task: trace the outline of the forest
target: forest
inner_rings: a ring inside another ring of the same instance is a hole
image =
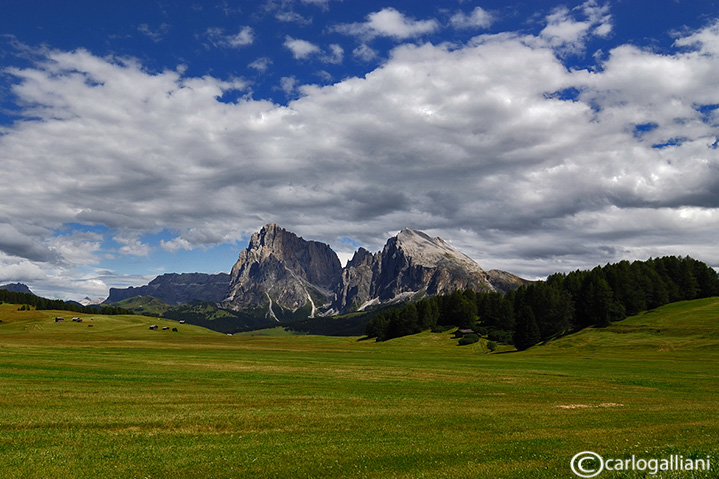
[[[2,289],[0,292],[0,302],[18,304],[22,305],[20,310],[28,310],[34,307],[37,310],[62,310],[80,313],[111,315],[131,315],[135,312],[119,307],[113,306],[103,306],[99,305],[85,306],[75,303],[49,299],[40,297],[33,294],[18,292],[13,292]]]
[[[505,294],[497,293],[479,293],[472,290],[456,291],[452,294],[436,296],[380,312],[366,325],[366,336],[382,341],[428,330],[440,331],[451,327],[470,328],[492,341],[512,344],[521,351],[541,342],[590,326],[603,327],[632,315],[670,303],[719,295],[719,274],[704,263],[689,257],[668,256],[644,261],[623,261],[587,270],[553,274],[544,281],[537,281]]]

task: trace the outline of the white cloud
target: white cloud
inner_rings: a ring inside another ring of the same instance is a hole
[[[398,40],[402,40],[419,37],[437,31],[440,27],[439,23],[434,19],[426,20],[417,20],[409,18],[397,10],[391,7],[387,7],[377,12],[372,13],[368,15],[366,22],[339,25],[335,27],[335,31],[367,39],[371,39],[375,37],[390,37]]]
[[[119,253],[125,255],[129,255],[141,257],[145,257],[149,256],[151,249],[149,245],[141,241],[139,233],[133,232],[127,232],[123,231],[115,235],[113,239],[122,245],[118,250]]]
[[[273,63],[271,59],[267,57],[260,57],[248,65],[250,67],[256,70],[261,73],[263,73],[268,70],[269,66]]]
[[[340,45],[336,44],[331,44],[329,50],[330,50],[323,58],[324,63],[338,64],[342,63],[344,54],[344,49]]]
[[[540,34],[541,38],[548,42],[550,46],[557,49],[564,54],[578,54],[583,53],[586,40],[591,36],[607,37],[612,31],[612,19],[609,13],[609,4],[599,5],[596,0],[589,0],[570,11],[567,7],[558,7],[546,18],[547,24]]]
[[[280,88],[286,95],[290,96],[294,95],[296,89],[297,81],[296,77],[292,76],[293,77],[282,77],[280,80]]]
[[[377,51],[373,49],[364,43],[357,47],[353,51],[353,55],[363,61],[368,62],[374,60],[378,55]]]
[[[61,257],[64,263],[76,266],[86,266],[94,264],[98,261],[96,254],[100,252],[102,247],[103,239],[102,235],[92,232],[72,231],[67,234],[63,234],[57,235],[49,239],[49,247]]]
[[[463,29],[474,28],[488,28],[493,23],[494,19],[492,15],[481,7],[477,6],[469,15],[463,12],[458,12],[450,18],[450,24],[455,28]]]
[[[207,29],[205,36],[213,45],[217,47],[238,48],[250,45],[254,42],[254,32],[252,28],[248,26],[243,26],[238,33],[232,34],[227,34],[223,28],[215,27],[211,27]]]
[[[167,241],[161,239],[161,247],[165,250],[171,252],[175,252],[179,250],[192,250],[193,246],[190,242],[183,238],[178,237]]]
[[[329,8],[329,4],[331,0],[301,0],[302,3],[307,4],[318,6],[324,10],[326,10]]]
[[[251,27],[245,26],[237,33],[233,35],[229,35],[227,38],[227,43],[233,47],[237,47],[249,45],[254,42],[254,33]]]
[[[292,52],[294,58],[300,60],[306,59],[311,56],[320,53],[321,49],[316,45],[306,40],[296,39],[286,35],[285,39],[284,46]]]
[[[316,57],[321,61],[325,63],[338,64],[342,63],[344,54],[344,49],[338,44],[331,44],[328,51],[324,52],[319,46],[307,41],[286,36],[284,46],[290,50],[294,58],[298,60],[306,60],[312,57]]]
[[[302,95],[284,106],[245,98],[233,104],[218,101],[225,91],[245,86],[208,76],[187,78],[177,71],[148,72],[135,60],[97,57],[85,51],[46,52],[46,59],[28,68],[8,70],[17,80],[14,90],[27,116],[0,136],[0,250],[0,270],[30,277],[68,278],[72,264],[87,265],[103,251],[91,237],[57,240],[54,230],[67,223],[100,224],[118,231],[129,251],[142,251],[141,235],[163,229],[179,232],[177,238],[160,243],[166,251],[179,251],[241,238],[268,222],[276,222],[308,238],[328,242],[347,252],[337,236],[349,236],[374,251],[405,225],[449,239],[488,268],[498,267],[530,277],[627,258],[646,259],[647,254],[689,254],[719,266],[715,226],[719,221],[719,157],[716,118],[701,106],[719,104],[719,29],[714,25],[675,40],[682,49],[663,55],[625,45],[612,49],[597,70],[569,70],[563,65],[561,47],[541,37],[512,34],[485,35],[464,46],[406,45],[396,48],[384,64],[362,78],[353,77],[325,87],[300,85],[289,76],[285,86]],[[88,244],[90,255],[77,253]],[[569,43],[582,35],[566,35]],[[642,131],[637,125],[657,125]]]
[[[156,29],[152,29],[148,24],[142,24],[138,27],[138,31],[143,34],[150,38],[153,42],[158,43],[164,39],[170,29],[170,25],[163,23]]]
[[[719,54],[719,21],[716,21],[707,27],[685,37],[681,37],[676,40],[676,45],[683,47],[694,47],[707,54],[714,55]]]
[[[0,284],[5,284],[8,282],[19,282],[30,283],[34,281],[45,279],[46,274],[40,263],[38,263],[24,259],[12,258],[0,252]]]

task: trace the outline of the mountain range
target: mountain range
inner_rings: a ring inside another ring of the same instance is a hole
[[[112,303],[138,296],[152,296],[170,305],[181,305],[196,301],[211,303],[222,309],[252,316],[254,323],[263,318],[268,323],[336,315],[372,309],[395,303],[417,300],[427,296],[450,293],[459,289],[506,292],[528,282],[513,274],[496,270],[485,271],[473,260],[440,238],[433,238],[422,232],[406,228],[388,240],[381,251],[372,253],[361,247],[343,268],[336,253],[326,244],[305,239],[275,224],[268,224],[252,235],[247,247],[242,250],[230,273],[209,274],[195,273],[160,275],[144,287],[112,288],[105,303]]]
[[[157,277],[148,284],[140,287],[116,288],[110,288],[109,295],[103,304],[114,303],[133,297],[144,296],[151,296],[170,305],[179,305],[195,300],[211,302],[219,302],[223,300],[227,292],[230,276],[226,273],[211,274],[199,273],[169,273]]]

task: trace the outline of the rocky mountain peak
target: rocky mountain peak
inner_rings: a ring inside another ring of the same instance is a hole
[[[359,247],[351,259],[346,264],[345,268],[351,267],[355,267],[373,260],[373,254],[363,247]]]
[[[260,229],[260,231],[252,234],[249,244],[248,249],[270,248],[271,249],[281,249],[282,245],[282,239],[289,234],[293,235],[295,234],[290,233],[276,224],[267,224]]]
[[[386,247],[401,249],[406,256],[411,259],[413,264],[429,267],[437,267],[441,264],[454,264],[458,267],[461,267],[483,272],[482,268],[473,260],[459,251],[441,238],[437,237],[433,238],[423,232],[414,230],[405,227],[396,237],[395,241],[389,240]]]
[[[504,290],[511,280],[507,277],[501,288],[495,287],[492,276],[485,271],[473,260],[440,238],[433,238],[423,232],[404,227],[398,234],[387,241],[382,251],[373,255],[366,250],[358,251],[342,272],[340,283],[336,288],[333,309],[340,312],[364,309],[372,305],[404,300],[425,295],[447,294],[459,289],[473,289],[477,291],[491,291]]]
[[[260,307],[267,308],[267,315],[274,317],[284,310],[295,311],[306,306],[312,313],[330,299],[332,289],[339,279],[342,268],[338,257],[327,244],[314,241],[308,241],[274,224],[268,224],[252,235],[248,247],[242,250],[237,261],[232,270],[229,292],[224,304],[235,309],[243,309],[249,307]]]

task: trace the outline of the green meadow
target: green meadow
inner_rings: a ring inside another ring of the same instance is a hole
[[[72,312],[18,311],[18,305],[0,304],[0,476],[4,478],[485,478],[571,478],[570,459],[578,452],[591,450],[607,458],[712,457],[712,468],[719,471],[719,297],[673,304],[626,319],[605,329],[589,329],[519,353],[506,347],[489,354],[484,341],[460,347],[450,333],[427,332],[381,343],[353,338],[285,335],[275,331],[229,336],[172,321],[138,316],[79,315],[84,322],[71,322]],[[666,472],[602,472],[598,477],[715,478],[715,470]],[[149,331],[149,324],[178,329]],[[65,316],[65,322],[54,323],[54,316]]]

